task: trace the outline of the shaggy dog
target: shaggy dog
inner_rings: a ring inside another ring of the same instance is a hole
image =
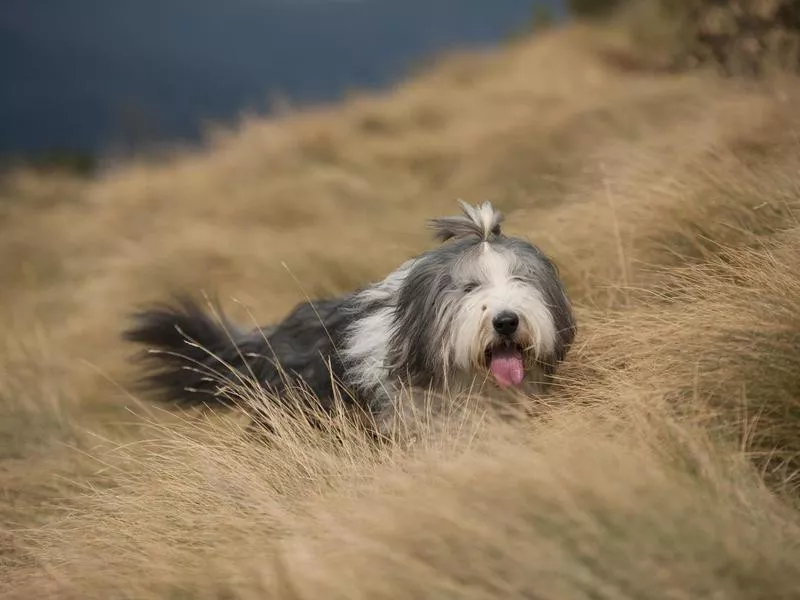
[[[245,330],[227,321],[210,317],[192,299],[178,298],[171,304],[152,306],[136,314],[133,326],[124,335],[127,340],[147,346],[150,371],[142,382],[171,401],[186,405],[236,404],[234,389],[247,380],[263,390],[262,401],[292,405],[300,396],[330,412],[338,399],[366,414],[378,430],[403,408],[404,390],[420,389],[447,394],[462,392],[489,379],[500,387],[535,395],[546,388],[577,333],[572,309],[553,263],[532,243],[501,233],[502,215],[487,202],[475,207],[461,202],[463,216],[443,217],[430,222],[441,245],[406,261],[381,281],[348,295],[300,304],[279,324]],[[252,416],[260,411],[250,406]]]

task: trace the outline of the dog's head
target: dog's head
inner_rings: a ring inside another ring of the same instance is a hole
[[[432,220],[431,225],[442,245],[408,262],[398,283],[389,359],[397,375],[409,376],[414,384],[439,385],[448,380],[490,374],[500,387],[518,387],[534,369],[550,375],[564,358],[575,335],[576,329],[570,304],[553,263],[535,246],[519,238],[504,236],[500,226],[504,217],[487,202],[477,207],[460,202],[465,215]]]

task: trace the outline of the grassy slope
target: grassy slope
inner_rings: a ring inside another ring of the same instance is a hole
[[[623,71],[599,59],[609,40],[597,30],[572,26],[488,55],[455,57],[379,98],[356,98],[341,106],[269,120],[248,119],[236,132],[218,133],[206,149],[157,165],[129,165],[92,184],[20,174],[0,187],[0,321],[8,341],[0,350],[1,517],[0,574],[21,597],[192,597],[465,597],[606,598],[789,597],[800,587],[798,517],[792,508],[800,384],[800,235],[799,84],[785,78],[750,87],[700,74],[682,76]],[[431,246],[422,221],[454,210],[457,196],[472,201],[490,198],[508,215],[507,229],[539,243],[559,264],[582,320],[580,338],[563,372],[563,386],[542,411],[547,418],[520,431],[459,421],[458,433],[420,435],[411,449],[372,450],[353,434],[342,450],[301,430],[289,430],[277,449],[241,443],[225,422],[181,423],[123,392],[131,372],[117,336],[131,307],[179,288],[202,289],[242,301],[248,310],[226,302],[241,318],[276,319],[303,296],[342,291],[380,277],[409,255]]]

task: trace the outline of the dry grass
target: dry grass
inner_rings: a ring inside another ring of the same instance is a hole
[[[669,75],[623,69],[603,59],[617,33],[575,25],[486,55],[452,57],[382,97],[357,97],[340,106],[265,120],[247,118],[236,131],[216,132],[202,151],[181,153],[159,164],[129,164],[91,183],[18,172],[0,185],[0,323],[8,338],[0,353],[0,518],[0,583],[18,598],[511,597],[542,598],[789,598],[800,590],[800,519],[796,511],[800,410],[800,115],[800,81],[781,77],[749,86],[703,74]],[[508,214],[507,230],[536,241],[556,259],[579,312],[581,332],[553,397],[532,402],[536,418],[502,425],[483,412],[482,399],[396,446],[374,447],[346,426],[338,441],[287,421],[279,438],[267,446],[251,441],[234,421],[173,416],[124,392],[132,374],[118,335],[132,306],[180,288],[219,292],[237,317],[276,319],[304,296],[342,291],[377,278],[430,243],[422,221],[454,210],[456,198],[491,199]]]

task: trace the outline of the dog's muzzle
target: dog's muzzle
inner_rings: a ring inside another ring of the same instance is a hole
[[[498,339],[488,346],[485,352],[486,362],[490,371],[500,387],[518,386],[524,380],[524,370],[523,349],[515,340],[515,335],[519,327],[519,317],[516,313],[509,311],[502,311],[493,317],[492,325],[497,335]]]

